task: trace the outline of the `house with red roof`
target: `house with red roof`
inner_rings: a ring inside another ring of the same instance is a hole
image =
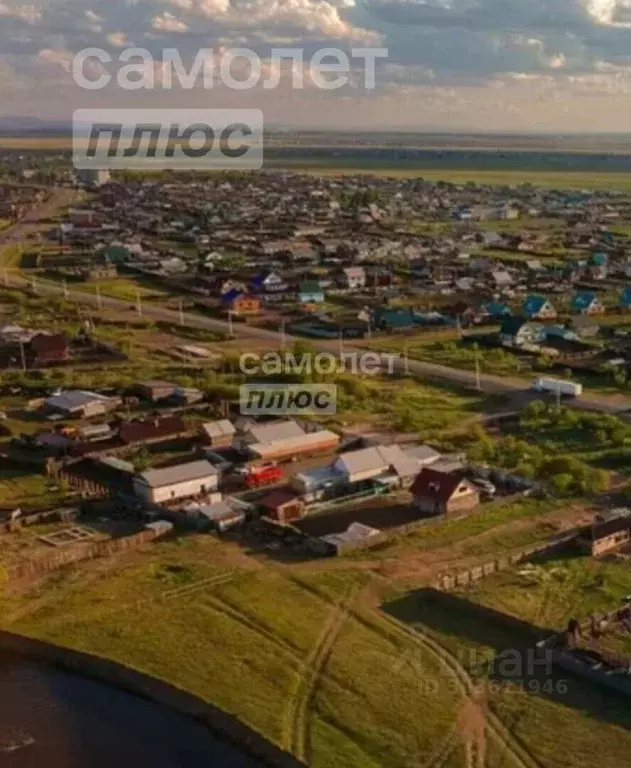
[[[411,492],[414,498],[414,505],[427,515],[436,516],[471,510],[478,506],[480,499],[478,488],[459,473],[446,473],[425,466],[420,472],[411,486]]]

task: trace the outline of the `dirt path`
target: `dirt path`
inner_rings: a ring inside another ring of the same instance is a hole
[[[311,750],[310,730],[311,726],[309,715],[320,677],[325,669],[338,637],[349,614],[350,607],[357,598],[361,587],[355,586],[330,612],[319,636],[303,665],[303,670],[296,689],[290,700],[285,716],[284,741],[285,748],[298,759],[308,765],[310,764]]]
[[[401,634],[405,634],[418,647],[424,652],[429,652],[436,656],[451,673],[465,701],[465,705],[458,724],[461,735],[465,737],[469,764],[467,768],[481,768],[480,760],[486,756],[485,736],[481,733],[484,729],[505,751],[517,768],[543,768],[541,764],[534,758],[506,727],[490,708],[482,705],[482,693],[479,687],[475,685],[467,670],[463,667],[459,660],[436,641],[420,630],[411,628],[384,614],[379,615]],[[451,753],[447,748],[448,740],[452,737],[451,732],[443,744],[443,764]]]

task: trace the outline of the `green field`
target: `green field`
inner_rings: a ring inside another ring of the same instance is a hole
[[[463,723],[473,671],[457,666],[465,648],[486,651],[515,642],[515,637],[463,613],[444,611],[388,589],[384,614],[370,595],[385,588],[365,570],[293,569],[243,558],[236,547],[207,537],[190,537],[91,564],[66,571],[37,589],[32,602],[18,595],[3,599],[3,625],[16,631],[111,658],[181,686],[222,707],[311,765],[320,768],[401,768],[417,764],[419,754],[436,757],[437,765],[467,768],[467,726]],[[604,768],[620,768],[631,745],[631,733],[616,722],[621,718],[631,719],[610,697],[593,693],[577,684],[570,684],[567,701],[495,688],[490,689],[485,765],[521,768],[536,759],[540,768],[586,768],[596,762]],[[558,733],[574,737],[560,747]],[[598,705],[601,720],[594,719],[593,711]]]

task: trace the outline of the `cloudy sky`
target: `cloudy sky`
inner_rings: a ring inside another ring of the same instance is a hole
[[[262,108],[267,123],[320,127],[532,131],[631,131],[631,0],[106,0],[0,0],[0,115],[25,115],[68,120],[76,108],[145,106],[150,107],[244,106]],[[207,90],[200,81],[193,90],[161,88],[160,58],[163,48],[177,49],[186,65],[200,49],[208,49],[215,67],[223,52],[236,47],[253,49],[260,57],[266,74],[274,67],[270,52],[275,48],[303,48],[306,61],[320,48],[338,48],[349,54],[353,48],[387,48],[388,56],[377,63],[375,89],[364,89],[362,61],[354,57],[347,87],[324,91],[307,75],[304,89],[293,89],[290,61],[280,67],[280,87],[236,91],[217,83]],[[155,57],[154,90],[125,91],[116,85],[116,74],[123,65],[117,59],[130,45],[145,48]],[[106,50],[114,62],[100,66],[93,61],[84,71],[89,78],[107,72],[114,75],[109,87],[96,91],[83,90],[73,81],[73,58],[87,46]]]

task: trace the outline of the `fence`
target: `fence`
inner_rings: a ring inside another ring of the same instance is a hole
[[[35,578],[75,563],[110,556],[116,553],[137,548],[144,544],[165,536],[168,532],[160,529],[156,530],[148,528],[126,537],[88,544],[77,544],[68,549],[53,552],[47,557],[10,566],[5,569],[5,583],[20,579]]]
[[[575,542],[580,534],[576,529],[572,532],[552,539],[540,545],[532,546],[456,573],[446,573],[439,575],[434,585],[436,589],[443,591],[449,591],[468,586],[488,576],[502,571],[515,565],[528,562],[537,557],[561,553]]]
[[[31,513],[21,517],[0,524],[0,534],[10,533],[18,531],[23,528],[28,526],[54,522],[73,522],[80,516],[80,510],[76,508],[57,508],[42,511],[38,513]]]

